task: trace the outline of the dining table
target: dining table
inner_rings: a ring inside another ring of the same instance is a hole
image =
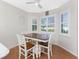
[[[35,50],[36,58],[40,57],[41,49],[38,43],[40,42],[44,42],[45,43],[49,41],[48,38],[49,40],[49,35],[48,34],[38,33],[26,33],[28,34],[24,34],[24,37],[28,39],[28,40],[32,40],[36,42],[34,52]]]

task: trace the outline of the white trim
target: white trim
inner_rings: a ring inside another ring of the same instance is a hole
[[[77,57],[79,56],[75,53],[64,47],[59,44],[55,44],[58,46],[62,48],[71,54]]]
[[[66,10],[60,13],[60,35],[69,36],[70,36],[70,18],[71,20],[70,15],[70,11],[68,10]],[[62,33],[61,32],[61,14],[66,13],[64,12],[68,12],[69,16],[68,25],[68,34]]]

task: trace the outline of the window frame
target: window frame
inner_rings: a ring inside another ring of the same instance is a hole
[[[70,11],[68,10],[66,10],[60,13],[60,22],[59,20],[60,24],[60,35],[69,36],[70,36]],[[66,33],[62,33],[61,30],[61,24],[63,24],[61,21],[61,15],[67,12],[68,14],[68,25],[67,23],[68,27],[68,34]]]
[[[54,17],[54,23],[51,23],[54,25],[53,29],[54,27],[54,31],[52,33],[53,33],[55,32],[55,15],[50,15],[46,16],[42,16],[41,19],[39,19],[42,20],[42,18],[46,18],[47,23],[46,26],[48,28],[48,17]],[[46,33],[51,33],[51,32],[47,31],[49,30],[47,28],[46,31],[41,31],[41,25],[40,25],[40,30],[41,32]],[[41,20],[40,22],[40,23],[41,24]]]
[[[36,32],[37,30],[37,19],[33,18],[35,19],[32,19],[32,25],[31,25],[33,29],[33,26],[36,26],[36,30],[34,30],[32,29],[33,32]],[[36,21],[36,24],[33,24],[33,21]]]

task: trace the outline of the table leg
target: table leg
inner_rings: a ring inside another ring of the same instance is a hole
[[[35,50],[36,54],[36,58],[38,58],[39,53],[39,49],[38,42],[36,42],[36,46]]]
[[[39,50],[39,58],[41,55],[41,46],[40,45],[38,46],[39,48],[38,52]]]

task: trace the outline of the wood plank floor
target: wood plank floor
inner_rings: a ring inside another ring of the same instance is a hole
[[[52,55],[51,59],[77,59],[77,58],[63,49],[58,46],[54,45],[53,48],[52,53],[53,51],[53,57]],[[18,47],[14,47],[16,48],[11,49],[9,55],[8,55],[2,59],[18,59]],[[37,59],[47,59],[47,55],[43,54],[40,58]],[[33,59],[31,58],[33,57],[29,58],[27,59]],[[23,55],[22,58],[23,59],[24,59]]]

